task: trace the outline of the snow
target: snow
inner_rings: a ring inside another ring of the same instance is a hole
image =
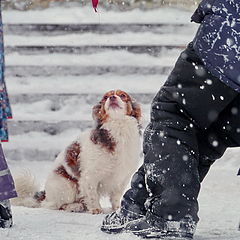
[[[39,11],[39,10],[23,12],[14,10],[11,10],[3,12],[3,18],[5,23],[100,23],[142,23],[183,23],[185,24],[190,22],[191,12],[172,8],[162,8],[150,11],[142,11],[138,9],[133,10],[125,12],[117,11],[107,11],[103,9],[99,9],[96,15],[90,7],[75,7],[65,8],[57,7],[55,8],[50,8],[43,11]]]
[[[67,46],[95,45],[99,45],[103,46],[108,45],[114,46],[123,45],[149,45],[149,37],[151,40],[151,45],[164,45],[164,44],[168,45],[173,46],[177,44],[179,46],[187,44],[185,35],[165,34],[160,37],[159,38],[159,34],[144,32],[138,33],[127,32],[119,34],[104,34],[98,35],[91,33],[72,34],[59,36],[41,36],[41,38],[38,36],[25,36],[7,35],[5,38],[6,46],[18,45],[19,46],[39,46],[43,45],[52,46],[60,45]],[[190,29],[195,29],[190,26]]]
[[[13,110],[19,121],[22,120],[43,120],[53,122],[57,119],[61,119],[61,121],[67,121],[71,120],[73,121],[77,119],[86,120],[90,121],[92,119],[91,115],[92,107],[88,105],[83,101],[78,99],[78,97],[71,97],[58,106],[59,110],[54,112],[51,108],[56,106],[49,100],[44,100],[35,102],[28,106],[25,104],[13,104]],[[142,105],[143,113],[145,116],[149,109],[149,106]],[[77,105],[78,107],[77,111],[74,111],[76,108]],[[36,113],[36,108],[38,110]]]
[[[67,77],[67,84],[59,84],[59,82],[62,83],[66,81],[66,77],[57,76],[53,78],[45,77],[32,77],[20,78],[14,77],[8,78],[8,89],[11,94],[22,94],[33,93],[54,93],[58,94],[69,93],[75,94],[86,93],[97,93],[101,94],[108,89],[124,89],[128,92],[135,93],[156,93],[156,88],[153,88],[153,86],[159,86],[163,84],[167,77],[168,76],[162,75],[163,76],[155,75],[148,75],[146,80],[146,76],[136,75],[132,75],[128,77],[124,76],[118,76],[110,74],[107,74],[103,76],[88,75],[90,76],[84,76],[84,78],[71,76],[72,77]],[[143,85],[144,81],[148,83]],[[137,85],[136,82],[142,83]],[[98,88],[94,88],[97,84]],[[48,83],[51,81],[51,84]]]
[[[95,53],[87,56],[87,58],[85,54],[76,56],[74,58],[70,55],[64,54],[52,54],[46,57],[46,55],[22,55],[18,53],[14,53],[6,55],[6,64],[10,66],[13,65],[19,65],[24,66],[29,65],[33,66],[46,65],[50,66],[52,65],[65,66],[74,65],[89,66],[93,65],[93,61],[95,66],[105,66],[109,64],[109,62],[113,66],[131,66],[133,62],[135,66],[159,66],[157,65],[166,66],[171,66],[175,62],[173,57],[169,56],[164,57],[157,59],[154,57],[147,54],[136,55],[125,51],[107,51],[105,52]],[[111,62],[109,60],[109,56],[111,56]]]
[[[51,99],[44,98],[39,100],[29,97],[30,101],[28,105],[21,101],[12,104],[15,121],[32,121],[39,120],[47,122],[91,120],[91,113],[92,103],[87,103],[88,98],[83,101],[78,95],[86,93],[90,94],[102,94],[111,89],[123,89],[129,92],[137,94],[141,99],[141,94],[148,93],[154,95],[165,81],[167,76],[150,75],[144,76],[139,75],[119,76],[112,74],[106,74],[101,76],[91,75],[80,77],[69,76],[65,77],[58,76],[50,77],[26,77],[22,78],[12,77],[7,78],[7,85],[11,99],[15,99],[20,95],[57,94],[68,94],[73,96],[61,102],[57,111],[52,111],[51,107],[56,107]],[[230,149],[213,167],[203,183],[199,199],[200,205],[200,219],[195,240],[240,240],[240,233],[237,229],[240,218],[240,206],[239,202],[240,196],[240,179],[236,175],[239,165],[239,159],[240,149]],[[0,229],[0,240],[105,240],[120,240],[139,239],[129,234],[111,235],[104,234],[99,230],[104,215],[93,216],[87,213],[81,214],[43,209],[33,209],[21,207],[13,207],[14,225],[12,229]],[[96,15],[90,7],[79,8],[73,7],[65,9],[58,7],[41,11],[37,10],[28,12],[8,11],[3,12],[4,23],[134,23],[189,23],[191,12],[175,9],[166,8],[143,12],[139,10],[124,12],[108,12],[102,9]],[[146,54],[135,54],[123,51],[106,51],[89,55],[78,55],[56,54],[28,55],[13,53],[7,54],[6,59],[7,65],[62,66],[66,65],[73,66],[101,66],[109,64],[119,66],[173,66],[180,51],[175,49],[163,52],[157,58]],[[162,35],[151,33],[126,33],[109,35],[83,34],[71,34],[67,36],[45,36],[41,38],[34,36],[27,36],[5,35],[6,46],[23,45],[29,44],[34,45],[40,44],[53,45],[81,46],[87,43],[93,45],[113,45],[128,44],[130,40],[134,45],[147,44],[185,45],[193,37],[195,26],[186,30]],[[5,151],[13,150],[28,151],[32,161],[9,159],[9,165],[14,175],[24,169],[28,169],[35,175],[41,186],[43,186],[47,175],[51,168],[54,159],[48,158],[41,161],[36,161],[36,152],[60,151],[81,132],[75,128],[70,128],[55,135],[50,135],[45,132],[33,131],[10,135],[10,142],[3,144]],[[150,103],[142,105],[145,121],[149,119]],[[109,212],[109,203],[107,199],[102,199],[103,207]]]
[[[239,187],[239,178],[236,176],[237,164],[233,158],[240,153],[239,150],[234,153],[229,150],[224,158],[220,160],[212,169],[204,181],[199,199],[200,203],[200,220],[196,234],[195,240],[239,240],[240,234],[237,230],[238,225],[240,208],[239,200],[240,196]],[[101,225],[104,215],[93,216],[89,214],[85,213],[80,214],[42,209],[33,209],[22,207],[13,207],[13,211],[15,226],[9,230],[0,230],[1,240],[43,240],[102,240],[120,240],[139,239],[129,234],[109,235],[102,233],[99,229]],[[10,161],[10,166],[13,172],[19,171],[19,167],[30,169],[40,182],[43,183],[46,176],[51,167],[51,162],[22,162]],[[109,207],[108,202],[105,198],[102,203],[105,207]],[[105,210],[109,212],[108,208]]]

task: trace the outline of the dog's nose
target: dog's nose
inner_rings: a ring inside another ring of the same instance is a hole
[[[112,95],[114,96],[110,96],[110,100],[116,100],[116,96]]]

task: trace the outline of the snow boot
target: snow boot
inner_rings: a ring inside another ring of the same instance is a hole
[[[0,201],[0,228],[8,228],[12,227],[13,224],[12,217],[10,202],[9,200],[3,200],[5,201]]]
[[[122,212],[120,209],[119,211],[117,211],[107,215],[104,219],[101,227],[101,231],[105,232],[110,234],[115,233],[115,234],[123,232],[126,226],[126,225],[144,217],[145,216],[134,214],[136,213],[124,212],[126,211]]]
[[[164,220],[162,219],[161,221],[149,220],[145,217],[143,218],[129,223],[125,228],[125,232],[130,232],[137,236],[148,239],[175,239],[175,240],[179,239],[183,240],[184,239],[192,239],[196,228],[196,223],[191,220],[191,218],[185,218],[180,221],[174,221]]]

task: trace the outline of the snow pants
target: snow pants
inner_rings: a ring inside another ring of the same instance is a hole
[[[17,196],[14,185],[13,179],[7,165],[2,148],[0,143],[0,202],[4,200],[5,200],[16,197]]]
[[[145,131],[144,136],[143,148],[144,156],[144,163],[134,175],[131,182],[131,187],[124,195],[121,204],[121,209],[128,214],[139,215],[146,215],[147,219],[155,221],[178,221],[186,217],[190,217],[194,222],[198,223],[198,197],[200,185],[213,163],[222,156],[228,147],[236,147],[240,146],[240,94],[224,84],[217,78],[207,71],[202,62],[193,49],[191,42],[186,50],[182,52],[173,70],[164,85],[157,94],[152,102],[151,111],[151,120]]]

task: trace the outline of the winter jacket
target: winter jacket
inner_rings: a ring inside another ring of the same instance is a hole
[[[195,37],[193,43],[194,49],[200,57],[208,69],[211,73],[233,89],[240,92],[240,0],[203,0],[195,12],[192,17],[192,21],[196,22],[201,24]]]
[[[0,145],[0,201],[16,197],[16,193],[14,185],[13,179],[7,165],[2,149],[1,144]]]
[[[0,7],[0,141],[7,141],[8,139],[7,120],[8,118],[12,118],[12,115],[10,106],[6,87],[4,79],[4,56],[3,35],[3,30],[1,14],[1,5]],[[2,148],[0,143],[0,202],[4,200],[5,200],[16,197],[16,193],[14,185],[13,179],[7,165]]]
[[[0,141],[8,141],[8,134],[7,123],[7,119],[12,118],[12,114],[8,96],[5,82],[4,77],[4,72],[5,68],[4,61],[4,54],[3,35],[3,30],[1,14],[1,8],[0,11]]]

